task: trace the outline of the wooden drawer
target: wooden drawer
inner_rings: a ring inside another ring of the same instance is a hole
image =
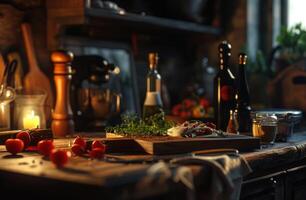
[[[240,199],[243,200],[284,200],[285,189],[284,185],[285,186],[284,182],[285,172],[282,172],[274,174],[252,179],[244,182],[242,186],[241,191]]]
[[[285,191],[286,196],[286,200],[305,200],[306,198],[306,165],[302,165],[304,166],[301,166],[287,170],[286,181],[285,179],[286,193]]]

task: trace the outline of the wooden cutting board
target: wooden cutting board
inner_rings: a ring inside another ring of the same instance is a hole
[[[40,89],[46,92],[47,96],[45,104],[47,105],[45,106],[51,109],[49,109],[50,111],[53,107],[53,95],[50,83],[50,81],[46,75],[41,71],[39,66],[38,65],[34,48],[34,45],[30,26],[28,23],[24,23],[21,25],[21,29],[27,56],[29,68],[29,71],[24,78],[24,87],[27,91],[28,90]],[[46,117],[50,117],[50,113],[46,113]]]
[[[113,138],[105,139],[104,141],[109,148],[111,152],[130,153],[146,153],[154,155],[176,154],[183,153],[189,153],[195,151],[211,149],[226,148],[237,149],[240,151],[248,151],[260,148],[260,139],[248,136],[236,135],[231,135],[226,137],[189,138],[162,137],[132,138]]]

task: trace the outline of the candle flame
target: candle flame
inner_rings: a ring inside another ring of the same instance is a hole
[[[30,114],[31,117],[33,118],[35,115],[34,111],[32,110]]]

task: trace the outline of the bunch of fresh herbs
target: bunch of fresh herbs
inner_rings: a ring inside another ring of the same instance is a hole
[[[107,132],[127,136],[140,136],[144,137],[149,136],[165,136],[167,132],[167,130],[175,125],[174,122],[168,121],[164,119],[164,113],[162,113],[156,114],[145,119],[142,119],[138,117],[134,114],[128,113],[130,114],[126,114],[122,115],[122,123],[118,125],[111,127],[107,127],[106,130]]]

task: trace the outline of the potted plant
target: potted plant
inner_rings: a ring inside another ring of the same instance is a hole
[[[272,54],[272,58],[274,62],[273,69],[271,69],[277,73],[281,71],[285,68],[295,63],[296,63],[305,58],[306,54],[306,29],[302,27],[302,23],[300,23],[288,29],[285,27],[282,28],[280,34],[277,38],[277,41],[278,45],[274,50]]]
[[[269,82],[267,87],[268,93],[270,97],[271,102],[274,107],[301,109],[301,110],[306,111],[305,95],[306,87],[306,29],[300,24],[298,24],[288,29],[282,28],[280,35],[277,37],[278,47],[274,49],[271,58],[271,67],[273,72],[273,79]]]

